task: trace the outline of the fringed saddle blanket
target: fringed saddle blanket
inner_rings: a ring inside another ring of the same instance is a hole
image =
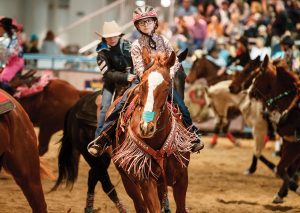
[[[5,93],[0,92],[0,114],[3,114],[12,110],[15,108],[15,104],[9,99],[9,97],[4,94]]]
[[[152,165],[155,160],[147,151],[148,148],[153,149],[134,134],[129,126],[127,133],[125,141],[113,151],[113,162],[129,174],[139,179],[139,180],[148,179],[151,174],[154,178],[158,178],[158,174],[152,171]],[[172,155],[176,158],[182,167],[187,167],[189,160],[184,156],[187,152],[191,152],[192,146],[191,142],[195,140],[197,136],[193,133],[189,132],[182,124],[177,121],[176,117],[172,116],[171,130],[168,136],[161,149],[154,151],[160,154],[162,158],[166,158]]]

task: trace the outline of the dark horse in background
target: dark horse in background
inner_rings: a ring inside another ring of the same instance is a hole
[[[273,64],[269,62],[268,56],[266,56],[260,68],[260,72],[255,79],[250,95],[255,98],[261,101],[275,119],[278,133],[283,139],[283,142],[281,158],[277,166],[277,173],[283,181],[283,183],[279,191],[275,196],[273,203],[282,203],[284,197],[286,197],[288,193],[288,188],[300,195],[300,188],[295,180],[293,179],[300,167],[300,121],[299,123],[300,115],[300,81],[298,76],[287,68],[287,65],[284,60],[278,61],[278,63]]]
[[[40,165],[36,135],[33,126],[27,114],[18,102],[12,97],[2,90],[0,90],[0,100],[5,99],[6,104],[1,101],[0,106],[0,111],[2,112],[0,115],[0,171],[2,167],[9,172],[10,172],[17,184],[19,185],[31,207],[33,213],[47,213],[47,207],[44,196],[41,182],[40,171]],[[8,104],[5,109],[4,105]]]
[[[87,200],[85,209],[85,213],[92,213],[93,209],[95,188],[99,181],[102,185],[102,189],[115,204],[119,211],[120,212],[126,212],[118,197],[114,186],[111,181],[107,170],[111,161],[110,154],[106,153],[99,157],[94,157],[88,153],[87,148],[88,143],[94,139],[97,125],[97,105],[99,110],[101,100],[100,91],[88,94],[81,98],[66,114],[64,124],[64,131],[58,158],[58,178],[55,185],[52,190],[52,191],[57,189],[59,185],[65,182],[67,187],[72,187],[78,176],[78,171],[80,155],[81,154],[89,165],[90,169],[88,175],[88,181]],[[118,91],[116,96],[124,91],[122,87]],[[96,99],[98,103],[96,104]]]
[[[186,79],[186,82],[192,84],[198,79],[202,78],[206,80],[208,88],[209,87],[221,81],[228,80],[232,79],[232,76],[227,74],[226,72],[220,76],[217,74],[220,67],[215,64],[209,60],[204,56],[201,57],[196,59],[193,64],[189,73]],[[234,107],[228,108],[227,119],[229,122],[224,122],[222,118],[219,118],[214,130],[214,134],[210,143],[211,147],[212,147],[217,144],[217,141],[218,135],[221,131],[222,130],[226,135],[226,136],[233,144],[238,145],[237,141],[233,135],[228,130],[230,123],[230,121],[237,117],[240,113],[238,109]]]
[[[38,142],[39,140],[39,154],[44,155],[48,150],[49,143],[52,135],[58,131],[63,129],[64,119],[67,112],[81,97],[90,92],[77,90],[76,88],[66,81],[58,79],[51,79],[47,85],[42,92],[34,94],[30,96],[24,97],[17,99],[23,107],[28,114],[31,120],[35,127],[39,127]],[[12,79],[14,80],[19,81],[16,79]]]

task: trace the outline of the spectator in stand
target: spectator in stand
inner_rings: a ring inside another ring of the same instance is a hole
[[[223,36],[224,32],[224,27],[222,23],[220,22],[220,18],[219,14],[214,14],[211,18],[211,22],[208,24],[207,29],[207,37],[210,38],[217,40],[219,38]]]
[[[240,37],[244,34],[244,28],[242,24],[240,23],[239,14],[238,12],[235,12],[231,14],[230,21],[226,27],[225,30],[225,35],[229,37],[231,41],[232,40],[235,40]]]
[[[46,34],[45,38],[42,44],[41,51],[39,52],[46,54],[54,55],[57,54],[61,54],[61,50],[59,46],[55,41],[55,36],[54,34],[50,29]]]
[[[271,54],[271,49],[270,47],[266,47],[265,44],[266,42],[264,37],[260,36],[256,38],[256,45],[251,48],[250,57],[252,60],[256,58],[258,56],[260,56],[260,60],[263,61],[264,58],[267,54],[270,58]]]
[[[167,22],[165,21],[160,21],[158,25],[158,27],[156,31],[158,34],[163,36],[167,38],[167,39],[171,39],[172,35],[172,31],[171,31]]]
[[[223,0],[220,7],[218,11],[220,15],[221,23],[224,25],[222,26],[226,26],[229,22],[230,18],[229,20],[229,2],[227,0]]]
[[[204,41],[207,35],[207,24],[206,22],[201,15],[198,14],[194,16],[188,16],[184,17],[185,22],[189,33],[193,41],[193,50],[202,48],[203,44]]]
[[[234,0],[234,2],[230,5],[229,10],[230,14],[237,13],[240,21],[245,23],[247,20],[250,14],[250,9],[249,5],[246,1],[242,0]]]
[[[203,2],[203,11],[204,11],[203,15],[206,22],[209,23],[211,22],[211,17],[216,13],[217,7],[214,2],[208,2],[204,4]]]
[[[193,7],[191,0],[183,0],[181,4],[176,11],[175,15],[178,16],[191,16],[196,14],[197,13],[197,9],[194,5]]]
[[[275,5],[275,19],[272,23],[271,25],[272,27],[272,36],[275,35],[279,36],[280,38],[285,33],[288,28],[288,25],[289,21],[287,13],[285,9],[284,4],[282,1],[278,0]]]
[[[39,41],[39,39],[37,35],[36,34],[32,34],[30,38],[28,49],[28,53],[38,53],[40,52],[38,47]]]
[[[287,1],[286,2],[286,10],[289,18],[291,22],[291,26],[293,31],[299,31],[300,29],[300,4],[299,0],[289,0]],[[298,33],[299,35],[299,32]]]

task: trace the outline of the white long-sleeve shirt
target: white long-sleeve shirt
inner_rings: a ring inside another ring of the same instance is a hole
[[[131,54],[134,67],[135,73],[141,78],[145,69],[144,63],[142,57],[142,51],[143,47],[146,47],[149,53],[152,55],[158,52],[165,52],[171,55],[172,51],[174,51],[169,41],[164,37],[160,35],[156,34],[154,34],[152,38],[156,43],[156,50],[150,48],[149,45],[149,37],[143,35],[137,40],[133,42],[131,50]],[[170,69],[170,74],[174,76],[177,71],[178,71],[180,67],[180,63],[176,56],[176,60],[175,63]]]

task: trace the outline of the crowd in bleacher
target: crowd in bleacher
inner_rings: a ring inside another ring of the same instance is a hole
[[[220,56],[227,64],[241,52],[237,41],[243,41],[249,53],[250,58],[253,59],[260,55],[262,60],[266,54],[274,59],[280,57],[288,57],[291,62],[291,68],[296,72],[300,72],[300,57],[299,53],[300,29],[300,2],[296,0],[289,0],[285,1],[279,0],[234,0],[230,1],[226,0],[182,0],[177,2],[177,6],[173,23],[170,27],[165,21],[160,21],[158,32],[170,39],[175,49],[180,49],[189,48],[191,54],[198,50],[210,55],[213,50],[217,50]],[[219,58],[214,57],[217,64]],[[284,44],[287,48],[283,47]]]

